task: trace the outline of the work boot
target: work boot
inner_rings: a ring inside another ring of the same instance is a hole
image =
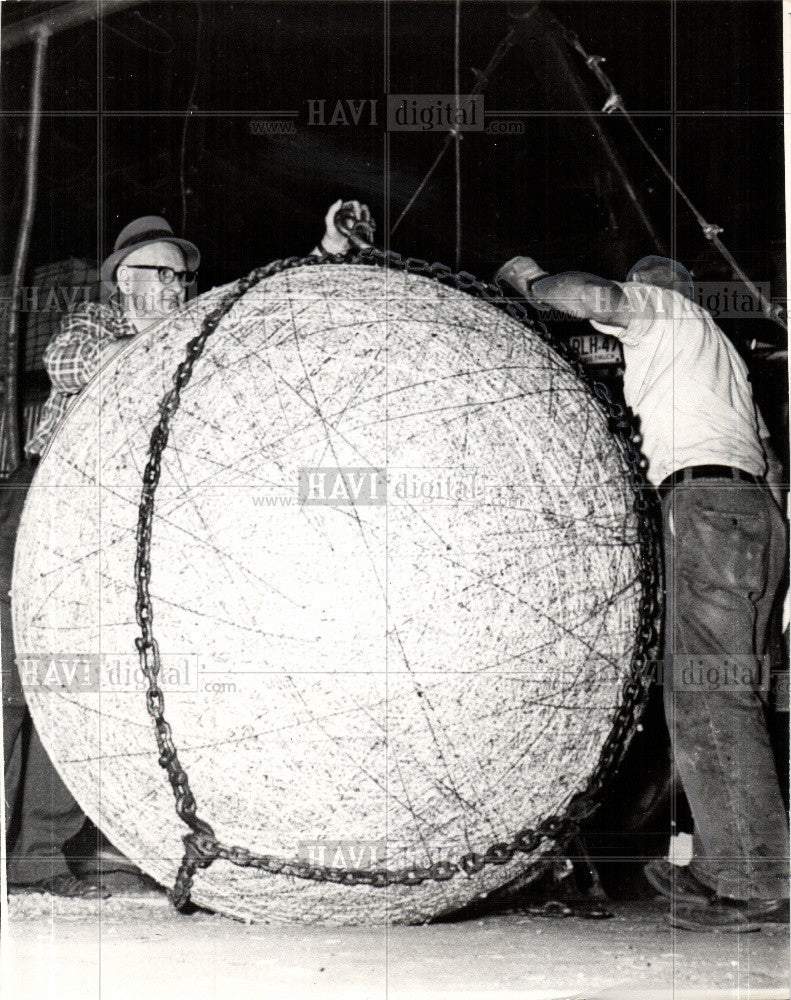
[[[707,905],[683,904],[675,905],[667,917],[672,926],[692,931],[705,932],[713,931],[739,933],[756,931],[765,926],[789,924],[789,900],[738,900],[715,896]]]
[[[111,891],[91,881],[80,879],[69,873],[61,873],[44,879],[34,883],[9,883],[8,888],[9,894],[28,894],[41,893],[68,898],[91,899],[106,899],[112,895]]]
[[[647,880],[656,891],[676,903],[688,903],[700,905],[706,905],[715,895],[714,890],[704,884],[685,866],[673,865],[665,859],[655,859],[644,866],[643,870]]]

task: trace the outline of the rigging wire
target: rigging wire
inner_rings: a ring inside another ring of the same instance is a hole
[[[180,232],[183,237],[186,231],[187,209],[187,195],[185,177],[185,164],[187,129],[192,113],[197,110],[194,101],[199,79],[200,67],[200,55],[202,20],[202,6],[200,0],[196,1],[197,17],[195,43],[195,71],[192,85],[184,118],[182,130],[179,167],[180,190],[181,196],[181,225]]]
[[[175,42],[172,36],[163,28],[159,25],[143,16],[138,10],[134,10],[132,13],[137,19],[167,38],[170,43],[170,47],[165,50],[156,49],[151,46],[144,44],[133,37],[126,34],[108,22],[105,22],[106,29],[124,39],[134,46],[152,54],[165,56],[171,54],[174,50],[175,46]]]
[[[608,94],[602,112],[609,114],[619,110],[634,133],[678,195],[691,211],[707,240],[712,243],[729,265],[734,275],[740,279],[759,303],[765,316],[788,332],[788,327],[782,306],[769,301],[743,270],[719,237],[723,227],[707,222],[637,126],[610,79],[601,67],[605,57],[588,55],[576,34],[551,15],[546,14],[550,21],[566,41],[583,59]],[[460,223],[459,214],[460,192],[459,132],[455,130],[449,132],[438,154],[391,229],[391,237],[422,193],[452,142],[456,140],[457,166],[456,174],[457,190],[457,269],[460,249]],[[493,73],[516,42],[516,32],[513,28],[502,38],[484,72],[473,70],[477,78],[472,94],[480,93]],[[526,15],[521,14],[519,19],[524,20]],[[457,78],[456,93],[460,87]]]
[[[788,332],[787,323],[784,319],[782,307],[769,301],[743,270],[719,237],[723,230],[720,226],[707,222],[642,133],[624,104],[621,95],[616,91],[613,83],[600,65],[606,60],[601,56],[588,54],[576,34],[551,15],[547,15],[566,41],[583,59],[608,95],[602,110],[609,115],[618,110],[625,119],[637,138],[676,192],[692,213],[706,238],[713,244],[730,266],[734,275],[740,279],[759,303],[765,316]]]
[[[473,70],[477,80],[470,92],[473,95],[481,93],[491,77],[507,54],[516,43],[516,30],[512,27],[498,44],[484,71]],[[454,133],[449,131],[438,154],[389,232],[391,237],[417,200],[435,171],[454,139]]]

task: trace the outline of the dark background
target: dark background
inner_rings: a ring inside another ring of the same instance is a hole
[[[145,212],[160,212],[204,249],[204,286],[228,280],[273,257],[311,248],[325,207],[338,194],[367,200],[381,226],[398,215],[441,145],[442,134],[385,133],[384,94],[453,92],[453,3],[166,2],[115,13],[52,37],[48,59],[41,147],[41,186],[31,258],[33,264],[74,254],[101,258],[124,223]],[[606,56],[606,69],[638,122],[706,218],[723,226],[730,247],[755,279],[781,278],[779,242],[783,237],[781,6],[776,2],[581,2],[538,4],[578,34],[587,51]],[[527,111],[525,136],[465,135],[462,144],[462,265],[484,276],[507,255],[529,250],[553,266],[576,264],[606,270],[650,248],[553,53],[550,39],[539,24],[525,43],[512,49],[485,88],[486,111]],[[696,224],[618,115],[600,118],[667,250],[701,272],[715,263]],[[2,81],[4,270],[8,270],[22,198],[22,160],[32,45],[4,53]],[[395,249],[454,262],[455,228],[452,150],[392,242]],[[462,3],[460,43],[461,89],[468,92],[512,21],[505,3]],[[379,98],[379,126],[307,126],[305,101]],[[250,134],[257,111],[299,111],[296,136],[267,137]],[[591,109],[601,109],[605,95],[578,55],[566,46],[569,64]],[[8,24],[58,4],[4,4],[3,23]],[[185,111],[193,106],[184,137]]]
[[[105,19],[56,34],[50,41],[44,90],[39,192],[29,267],[73,256],[101,262],[125,222],[144,214],[161,214],[202,249],[200,290],[231,280],[270,259],[309,252],[320,236],[325,209],[338,196],[366,200],[378,223],[377,242],[404,253],[442,261],[489,279],[502,261],[520,252],[534,256],[550,270],[581,268],[619,279],[639,256],[658,251],[682,260],[699,280],[730,279],[730,272],[622,118],[600,114],[606,95],[582,60],[552,29],[550,14],[578,35],[587,52],[607,57],[605,67],[636,121],[706,219],[723,226],[725,242],[753,280],[770,281],[774,298],[785,297],[781,29],[779,2],[626,2],[462,3],[460,17],[460,90],[467,93],[514,21],[508,11],[539,9],[484,88],[486,112],[520,112],[524,135],[465,133],[461,145],[461,228],[457,260],[454,155],[452,148],[395,234],[389,231],[442,145],[444,133],[386,132],[385,93],[453,93],[455,4],[448,2],[199,2],[153,2],[115,13],[107,3]],[[24,151],[32,44],[2,54],[1,270],[10,271],[24,188]],[[377,125],[337,126],[308,125],[306,101],[325,99],[328,119],[337,100],[377,99]],[[774,431],[785,427],[785,363],[760,364],[753,355],[756,389]],[[653,245],[591,125],[591,108],[616,152],[662,245]],[[744,353],[752,340],[779,342],[781,328],[752,318],[722,324]],[[250,123],[277,111],[297,112],[295,135],[252,135]],[[21,2],[3,5],[3,26],[59,5]]]

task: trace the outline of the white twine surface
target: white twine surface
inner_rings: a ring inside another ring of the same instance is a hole
[[[536,335],[488,304],[420,277],[361,266],[320,265],[280,273],[247,292],[210,338],[173,421],[157,493],[151,557],[154,628],[162,651],[165,711],[199,808],[224,843],[330,864],[420,865],[480,850],[561,809],[591,774],[610,727],[629,666],[638,617],[637,526],[621,457],[601,415],[567,367]],[[18,658],[34,664],[87,660],[98,670],[99,684],[49,683],[50,689],[26,691],[42,739],[78,802],[119,848],[165,886],[173,884],[185,831],[157,756],[135,654],[135,531],[142,473],[159,403],[190,340],[227,288],[210,292],[120,353],[82,394],[37,472],[20,529],[12,591]],[[385,890],[314,883],[241,869],[219,860],[195,877],[194,901],[242,918],[355,923],[425,920],[512,880],[536,860],[524,855],[470,877]],[[326,484],[338,468],[388,476],[387,503],[307,505],[300,501],[300,470],[325,469]]]

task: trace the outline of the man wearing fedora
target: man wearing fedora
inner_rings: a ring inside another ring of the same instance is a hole
[[[130,222],[119,234],[112,252],[101,267],[102,284],[113,292],[106,304],[91,302],[83,304],[65,316],[60,329],[45,351],[44,360],[53,386],[37,429],[25,449],[28,454],[42,455],[68,409],[99,367],[132,338],[157,323],[168,314],[184,304],[187,288],[195,279],[200,259],[198,248],[188,241],[175,237],[169,224],[162,217],[146,216]]]
[[[87,303],[69,313],[44,354],[44,359],[53,387],[36,431],[24,450],[33,455],[43,455],[54,432],[75,398],[102,364],[120,350],[129,339],[151,327],[185,303],[187,287],[195,281],[201,254],[193,244],[174,235],[170,226],[164,219],[156,216],[145,216],[130,223],[119,234],[112,252],[101,267],[101,282],[112,291],[108,304]],[[338,231],[335,222],[336,214],[342,207],[357,219],[370,223],[369,208],[356,201],[345,203],[339,200],[330,206],[325,218],[325,233],[313,254],[344,255],[350,248],[349,240]]]
[[[7,870],[10,891],[46,892],[69,897],[94,898],[110,896],[108,889],[91,878],[77,878],[70,870],[62,847],[81,830],[85,817],[47,756],[29,716],[14,661],[9,595],[15,539],[25,499],[38,461],[76,398],[101,366],[135,336],[146,331],[184,304],[188,287],[195,281],[201,256],[195,244],[176,236],[164,218],[146,215],[129,223],[118,235],[113,250],[101,267],[101,281],[112,292],[107,303],[86,302],[66,315],[43,356],[53,386],[35,433],[25,446],[26,459],[0,492],[0,611],[2,615],[3,708],[6,814],[13,826]],[[331,206],[325,218],[325,233],[313,254],[343,255],[351,248],[348,240],[336,227],[336,214],[341,208],[363,222],[371,223],[367,207],[356,202],[342,203],[341,199]]]

